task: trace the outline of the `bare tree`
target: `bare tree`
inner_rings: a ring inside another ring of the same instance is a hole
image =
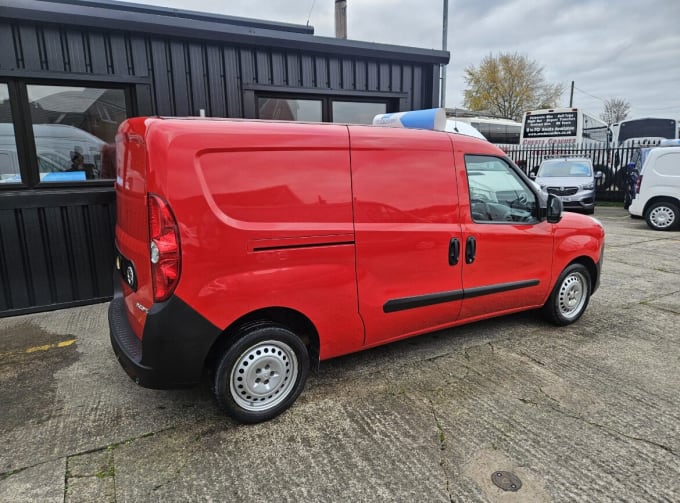
[[[486,111],[505,118],[520,120],[524,111],[536,109],[555,107],[564,90],[562,84],[553,84],[547,83],[543,75],[543,68],[536,62],[528,59],[528,57],[517,53],[499,53],[498,57],[490,54],[484,58],[478,67],[471,65],[466,68],[464,78],[469,88],[464,91],[464,106],[473,111]]]
[[[604,110],[599,117],[610,125],[621,121],[627,118],[630,110],[630,103],[623,99],[619,98],[611,98],[605,101]]]

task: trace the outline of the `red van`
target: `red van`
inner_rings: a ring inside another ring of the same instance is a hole
[[[571,323],[580,318],[599,283],[604,237],[603,226],[589,216],[564,213],[559,198],[542,194],[502,151],[486,141],[446,132],[353,125],[295,123],[220,119],[132,118],[121,125],[117,139],[116,291],[109,312],[112,346],[122,366],[139,385],[154,388],[184,387],[197,383],[208,369],[218,402],[229,415],[244,423],[271,419],[289,407],[303,390],[310,366],[320,361],[416,335],[505,314],[540,308],[557,326]]]

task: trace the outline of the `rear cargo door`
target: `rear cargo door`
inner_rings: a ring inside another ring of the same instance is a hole
[[[116,267],[120,276],[114,280],[119,281],[124,295],[129,321],[134,332],[140,338],[147,313],[153,302],[153,292],[150,277],[148,216],[146,186],[146,147],[144,139],[147,127],[142,119],[133,119],[125,122],[117,135],[117,167],[116,182],[117,214],[115,235],[116,249]]]
[[[356,262],[360,312],[366,326],[366,345],[373,345],[430,330],[454,322],[459,314],[462,295],[461,270],[461,230],[458,220],[459,209],[452,148],[447,135],[423,131],[350,127],[353,197],[356,244]]]

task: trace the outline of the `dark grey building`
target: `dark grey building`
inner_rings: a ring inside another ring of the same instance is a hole
[[[377,113],[437,107],[440,65],[448,62],[448,52],[316,37],[310,27],[99,0],[0,0],[0,317],[107,300],[112,294],[113,229],[115,222],[115,130],[126,117],[148,115],[233,117],[345,122],[368,122]]]

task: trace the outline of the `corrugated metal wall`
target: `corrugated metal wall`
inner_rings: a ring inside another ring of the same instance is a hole
[[[305,54],[297,52],[245,47],[222,47],[206,44],[160,40],[149,40],[148,45],[151,56],[151,75],[154,83],[153,108],[161,115],[198,115],[200,109],[204,109],[209,116],[248,117],[249,103],[244,103],[250,88],[263,89],[268,86],[279,91],[286,87],[289,92],[305,93],[314,90],[322,90],[331,95],[349,92],[365,92],[367,97],[401,92],[404,96],[400,101],[400,109],[415,109],[432,106],[432,65],[428,66],[429,74],[419,65],[355,58],[341,58],[318,54]]]
[[[345,92],[364,92],[367,96],[383,93],[404,93],[399,109],[415,109],[433,106],[432,90],[435,65],[352,57],[337,57],[328,55],[242,46],[232,46],[139,36],[127,33],[109,33],[0,22],[0,70],[25,71],[29,76],[68,74],[74,79],[101,76],[105,82],[116,76],[123,82],[147,82],[151,87],[151,104],[146,96],[137,96],[143,109],[138,113],[156,113],[162,115],[197,115],[202,108],[209,116],[244,117],[243,90],[251,86],[286,87],[292,92],[303,92],[316,89],[341,94]]]
[[[113,235],[113,225],[115,218],[114,194],[110,191],[97,192],[61,194],[41,194],[41,197],[14,195],[10,197],[0,197],[0,315],[12,315],[30,311],[106,300],[112,295]]]
[[[109,31],[0,19],[0,81],[9,81],[72,85],[86,82],[102,86],[113,84],[127,86],[133,101],[130,113],[134,115],[198,115],[203,108],[208,116],[229,117],[255,117],[255,91],[267,91],[392,99],[400,110],[436,107],[438,65],[349,55],[333,55],[302,49],[280,49],[268,47],[219,43],[139,34],[113,30]],[[113,293],[111,280],[115,195],[110,185],[94,182],[91,188],[71,189],[60,192],[53,185],[48,193],[41,188],[23,191],[0,190],[0,317],[15,314],[106,299]]]

